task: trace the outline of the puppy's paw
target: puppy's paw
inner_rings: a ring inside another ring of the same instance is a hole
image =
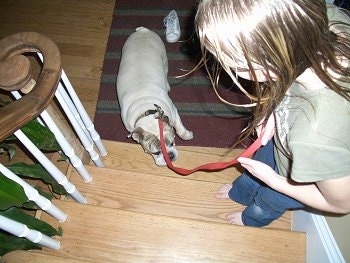
[[[178,134],[179,137],[184,140],[189,140],[193,139],[193,133],[192,131],[184,130],[186,131],[181,134]]]
[[[157,156],[153,156],[155,162],[157,166],[166,166],[167,164],[163,156],[164,155],[161,155]]]

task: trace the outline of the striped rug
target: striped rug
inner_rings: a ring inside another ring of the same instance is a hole
[[[166,1],[161,0],[153,1],[125,0],[117,0],[104,61],[98,101],[94,122],[96,128],[103,139],[132,143],[132,140],[127,138],[128,133],[125,129],[120,118],[120,110],[117,98],[115,83],[120,60],[122,47],[127,37],[139,26],[144,26],[158,33],[165,43],[169,64],[169,81],[171,90],[169,94],[177,108],[185,126],[194,133],[194,139],[190,141],[183,141],[178,137],[176,141],[177,145],[188,145],[227,148],[231,147],[240,131],[245,127],[248,119],[247,111],[231,107],[224,104],[218,99],[213,90],[210,82],[203,68],[186,77],[174,78],[195,67],[197,59],[183,54],[179,50],[180,46],[188,39],[192,31],[193,15],[195,11],[194,2],[182,0]],[[182,36],[179,42],[170,44],[165,41],[163,19],[172,9],[176,10],[180,21]],[[244,102],[244,96],[238,93],[229,81],[227,85],[223,83],[220,92],[225,99],[237,103]]]

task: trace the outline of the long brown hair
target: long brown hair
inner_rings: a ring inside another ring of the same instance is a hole
[[[258,123],[271,113],[280,102],[296,78],[308,68],[312,69],[323,82],[331,89],[348,100],[350,100],[349,86],[350,80],[350,49],[349,24],[343,23],[349,18],[342,12],[333,6],[333,17],[343,17],[342,22],[330,22],[327,15],[327,7],[324,0],[203,0],[199,4],[195,20],[197,33],[200,41],[205,63],[208,52],[212,54],[239,89],[246,94],[254,105],[252,121],[242,135],[241,140],[252,134]],[[234,71],[241,69],[249,70],[255,84],[252,92],[248,93],[246,89],[240,84]],[[257,69],[261,69],[266,73],[267,79],[264,83],[259,83],[254,72]],[[218,83],[219,74],[214,74],[208,70],[213,84]],[[340,76],[340,81],[336,81],[330,71]]]

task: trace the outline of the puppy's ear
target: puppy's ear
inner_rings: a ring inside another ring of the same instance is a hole
[[[132,137],[132,139],[139,143],[140,143],[140,142],[143,138],[144,131],[141,127],[137,127],[134,131],[132,131],[130,135],[127,137]]]
[[[170,125],[169,117],[164,115],[163,116],[161,119],[162,121]]]

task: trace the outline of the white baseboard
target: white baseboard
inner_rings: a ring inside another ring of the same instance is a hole
[[[301,210],[299,211],[293,211],[292,230],[307,233],[306,263],[345,263],[345,261],[333,236],[333,235],[324,217],[313,213]]]

